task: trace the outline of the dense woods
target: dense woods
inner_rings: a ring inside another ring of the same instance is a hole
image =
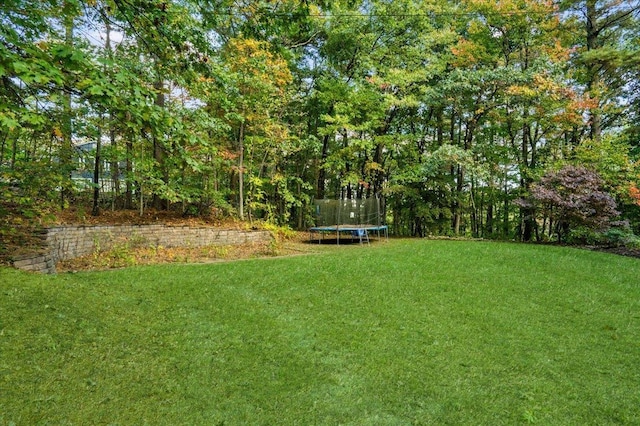
[[[390,230],[397,235],[457,235],[530,241],[627,235],[640,232],[640,25],[640,2],[616,0],[463,0],[267,1],[187,0],[4,0],[0,8],[0,214],[4,219],[3,234],[11,233],[11,225],[40,220],[56,209],[83,208],[96,216],[107,210],[171,209],[187,215],[227,215],[250,221],[265,221],[301,229],[313,223],[312,199],[383,197]]]

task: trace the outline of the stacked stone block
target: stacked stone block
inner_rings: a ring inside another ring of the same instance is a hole
[[[14,257],[13,262],[13,266],[19,269],[27,271],[43,273],[55,273],[55,263],[52,256],[46,253],[41,253],[37,254],[28,254]]]
[[[68,260],[93,253],[99,250],[107,250],[119,243],[126,243],[132,247],[199,247],[213,245],[237,245],[247,243],[269,241],[272,237],[268,231],[225,230],[215,228],[159,225],[115,225],[111,226],[66,226],[47,228],[40,233],[41,249],[36,253],[13,257],[13,267],[29,271],[48,273],[55,273],[55,264],[60,261]]]

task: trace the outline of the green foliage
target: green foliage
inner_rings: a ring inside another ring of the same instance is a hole
[[[589,228],[583,227],[579,227],[574,229],[571,229],[567,237],[567,243],[571,244],[582,245],[612,247],[625,247],[631,249],[636,249],[640,247],[640,237],[637,236],[627,228],[623,227],[613,227],[603,232],[599,232]]]
[[[625,198],[628,197],[629,185],[638,179],[638,172],[636,169],[636,164],[630,159],[630,146],[623,140],[618,137],[611,135],[607,135],[598,140],[588,139],[584,141],[575,149],[574,154],[576,163],[590,168],[596,171],[604,180],[607,190],[619,197]]]
[[[114,244],[108,249],[101,249],[97,247],[93,254],[94,261],[97,268],[103,269],[108,268],[121,268],[135,265],[136,263],[135,257],[131,250],[132,246],[132,242],[127,240],[123,241],[119,241]]]
[[[63,185],[68,184],[68,181],[61,178],[56,164],[32,161],[21,163],[11,170],[0,170],[0,217],[4,218],[0,227],[5,228],[10,228],[15,225],[14,220],[21,222],[25,225],[37,225],[47,221],[47,216],[57,208],[59,188]]]
[[[640,237],[636,236],[635,234],[624,228],[611,228],[604,233],[604,244],[612,246],[622,246],[630,248],[636,249],[640,247]]]
[[[582,245],[586,245],[595,246],[602,245],[605,240],[604,233],[596,231],[590,228],[584,227],[579,227],[570,230],[566,238],[566,242],[569,244]]]
[[[190,214],[206,214],[212,205],[226,213],[245,215],[251,219],[304,228],[311,198],[386,196],[389,216],[399,234],[434,233],[513,238],[513,229],[532,230],[531,214],[511,202],[530,193],[532,183],[554,164],[581,164],[599,172],[629,220],[635,213],[627,189],[638,180],[632,155],[638,140],[638,25],[631,6],[604,1],[565,1],[555,4],[530,0],[493,2],[476,0],[461,3],[419,0],[347,2],[258,1],[254,2],[148,1],[144,2],[7,0],[0,12],[0,168],[7,178],[21,181],[24,203],[77,204],[71,179],[81,175],[87,190],[97,189],[98,201],[116,208],[181,208]]]

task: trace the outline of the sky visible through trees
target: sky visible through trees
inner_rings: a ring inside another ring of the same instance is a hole
[[[530,241],[570,235],[562,203],[536,197],[550,180],[568,190],[559,179],[572,170],[584,170],[607,202],[606,212],[596,205],[577,207],[581,214],[603,221],[629,224],[627,231],[639,231],[640,81],[640,1],[602,0],[462,0],[339,1],[335,2],[194,0],[5,0],[0,9],[0,215],[33,220],[52,210],[86,205],[96,216],[106,209],[171,209],[193,215],[217,212],[252,221],[266,221],[301,229],[313,224],[312,199],[382,197],[391,231],[398,235],[460,235]],[[576,231],[594,221],[571,224]]]

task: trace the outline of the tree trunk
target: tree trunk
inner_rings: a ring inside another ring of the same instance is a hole
[[[61,169],[63,173],[63,183],[60,195],[61,208],[65,209],[66,201],[72,189],[69,187],[72,169],[73,169],[73,147],[72,134],[73,130],[72,125],[72,100],[71,91],[67,91],[62,94],[64,115],[62,121],[63,144],[61,148]],[[68,48],[73,48],[74,26],[74,22],[73,17],[67,17],[65,24],[65,43]]]
[[[493,199],[489,197],[486,213],[486,219],[485,228],[487,236],[491,237],[494,231],[493,227],[494,215],[494,210]]]
[[[531,153],[529,149],[531,142],[530,126],[526,121],[528,117],[526,109],[523,115],[525,122],[522,127],[521,177],[520,182],[522,193],[527,195],[533,182],[529,170],[535,166],[535,153],[532,148]],[[521,207],[521,241],[526,242],[531,242],[535,226],[535,209],[531,207]]]
[[[165,163],[166,154],[156,130],[154,128],[153,135],[153,151],[154,159],[162,177],[162,180],[165,185],[169,182],[168,170]],[[156,91],[155,105],[161,108],[165,107],[164,83],[161,77],[154,84],[154,88]],[[157,210],[168,210],[168,200],[160,194],[154,192],[152,204]]]
[[[101,138],[102,134],[99,130],[96,143],[96,147],[94,167],[93,176],[93,196],[92,215],[97,217],[100,213],[99,208],[100,183],[100,174],[101,152]]]
[[[598,38],[600,30],[597,26],[597,20],[598,18],[596,6],[596,0],[586,0],[586,20],[587,42],[587,50],[591,51],[598,48]],[[601,137],[601,117],[598,105],[597,107],[589,109],[590,121],[590,138],[598,141]],[[597,87],[600,83],[599,70],[600,65],[596,62],[588,65],[587,79],[587,92],[591,94]],[[597,98],[596,101],[600,102]]]
[[[113,116],[111,113],[109,116],[109,137],[110,143],[114,157],[110,163],[111,175],[113,185],[112,206],[113,211],[120,203],[119,199],[121,190],[120,185],[120,173],[117,150],[117,143],[116,134],[115,130],[113,126]]]
[[[316,195],[318,199],[324,199],[326,195],[326,171],[324,168],[324,164],[328,155],[329,143],[330,138],[328,134],[323,137],[323,144],[320,164],[318,169],[318,173],[317,188]]]
[[[502,224],[502,231],[504,239],[509,237],[510,229],[509,214],[508,179],[507,168],[504,172],[503,191],[503,201]]]
[[[2,143],[0,149],[0,164],[3,164],[4,162],[4,156],[6,144],[8,138],[9,132],[3,132]]]
[[[454,204],[453,231],[455,235],[460,235],[460,228],[462,220],[462,210],[460,199],[462,195],[464,178],[464,168],[458,164],[457,168],[456,177],[457,181],[456,186],[456,192]]]
[[[376,197],[381,194],[384,182],[386,178],[385,172],[382,169],[383,158],[384,152],[384,145],[381,143],[377,143],[374,155],[373,162],[379,165],[380,169],[376,169],[374,172],[373,193]]]
[[[240,123],[238,142],[238,152],[239,156],[238,163],[238,184],[239,186],[238,191],[239,197],[238,212],[240,220],[244,220],[244,137],[245,125],[244,120]],[[243,111],[243,117],[244,115],[244,109]]]
[[[451,221],[451,230],[457,234],[456,229],[456,223],[458,223],[458,230],[459,228],[459,218],[457,214],[458,210],[459,203],[457,199],[457,185],[451,189],[452,202],[450,207],[452,220]],[[453,108],[451,112],[449,135],[450,142],[452,145],[456,143],[456,134],[455,130],[456,126],[456,116],[455,111]],[[456,180],[457,173],[456,166],[451,165],[449,170],[452,181]]]
[[[115,126],[115,121],[113,112],[109,112],[108,118],[109,136],[109,140],[113,155],[112,161],[110,162],[111,176],[113,186],[112,203],[112,210],[115,210],[117,201],[120,194],[120,174],[117,151],[117,144]],[[111,24],[109,19],[105,14],[104,19],[105,30],[106,34],[105,39],[105,49],[109,58],[112,58],[111,37]]]
[[[436,136],[437,146],[439,147],[443,145],[444,137],[444,127],[443,108],[439,107],[437,111],[436,112]]]
[[[469,197],[470,202],[471,216],[471,231],[473,236],[477,238],[480,237],[480,232],[482,224],[482,215],[481,211],[482,207],[482,198],[480,201],[480,205],[476,202],[476,198],[477,186],[475,181],[472,177],[471,181],[471,185]]]
[[[133,209],[133,184],[132,180],[133,176],[133,165],[132,161],[133,151],[133,143],[129,138],[126,142],[126,162],[125,166],[126,170],[126,179],[125,198],[125,202],[124,209]]]

